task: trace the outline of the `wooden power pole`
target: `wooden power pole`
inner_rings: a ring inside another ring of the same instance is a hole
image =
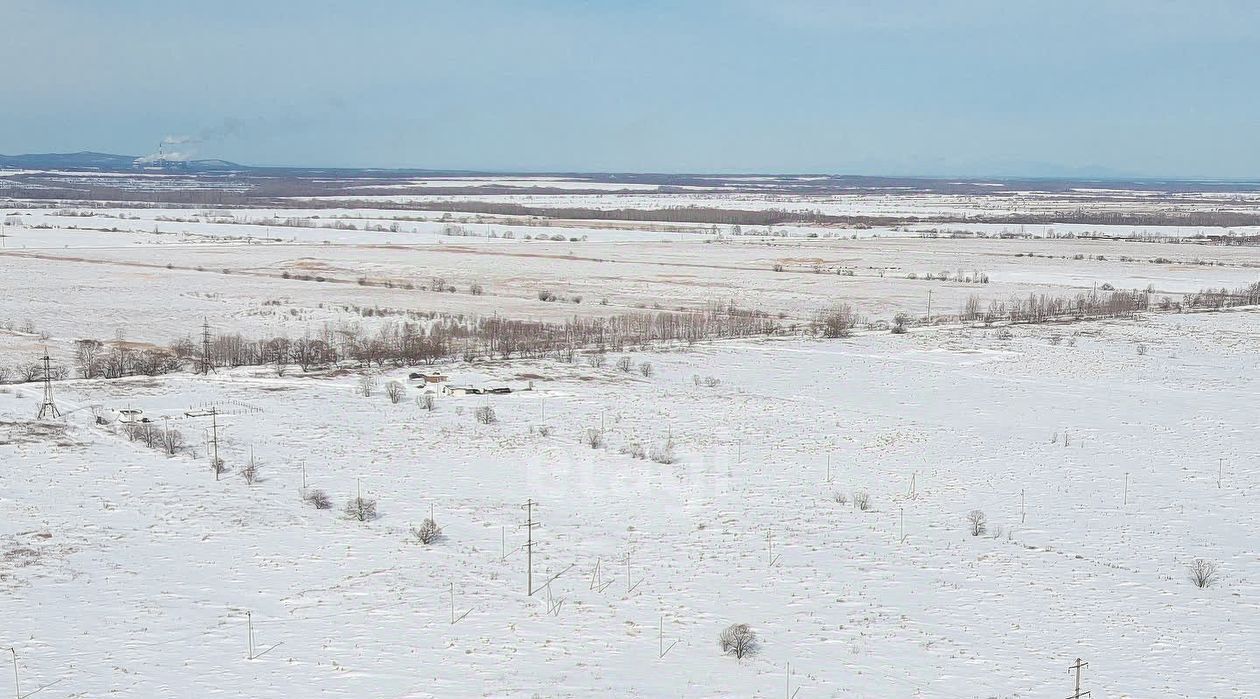
[[[1069,667],[1069,673],[1075,670],[1075,689],[1074,694],[1066,699],[1081,699],[1084,697],[1091,696],[1091,691],[1086,691],[1082,692],[1081,687],[1081,679],[1082,669],[1088,666],[1088,663],[1083,662],[1081,658],[1077,658],[1074,664]]]
[[[532,530],[540,524],[532,520],[532,508],[538,504],[527,498],[527,502],[521,507],[527,511],[527,522],[521,526],[527,528],[527,542],[525,545],[527,552],[527,585],[528,595],[532,596],[534,590],[532,586],[532,549],[533,545],[532,536]]]

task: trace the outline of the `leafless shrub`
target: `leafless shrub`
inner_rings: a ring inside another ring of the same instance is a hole
[[[356,496],[348,500],[344,508],[344,513],[347,518],[364,522],[376,519],[378,515],[377,510],[377,503],[375,499],[365,498],[361,496]]]
[[[252,485],[256,483],[259,479],[260,471],[260,467],[252,456],[249,461],[240,471],[241,476],[244,478],[247,484]]]
[[[548,289],[542,289],[537,292],[537,296],[539,300],[547,302],[551,302],[556,300],[556,294],[552,291]]]
[[[484,294],[484,288],[481,283],[474,282],[469,285],[469,293],[475,296],[479,296]]]
[[[419,527],[413,527],[411,530],[414,536],[423,544],[428,545],[436,542],[443,536],[440,528],[436,524],[432,518],[425,518]]]
[[[606,355],[602,352],[596,352],[587,355],[587,363],[593,368],[603,368],[606,364]]]
[[[168,456],[172,456],[179,452],[184,446],[185,442],[184,436],[180,431],[173,429],[168,429],[163,431],[159,437],[159,443],[162,449]]]
[[[325,491],[317,489],[306,493],[303,499],[318,510],[332,509],[332,501]]]
[[[852,496],[852,500],[855,508],[861,511],[868,511],[871,505],[869,492],[864,491],[855,491]]]
[[[616,365],[618,369],[625,373],[630,373],[634,367],[633,359],[629,356],[621,356],[618,360]]]
[[[386,386],[386,394],[391,402],[392,404],[397,404],[402,400],[405,390],[402,384],[396,381],[391,381]]]
[[[218,457],[217,459],[212,459],[211,466],[212,471],[215,475],[218,481],[223,474],[227,473],[228,469],[223,459]]]
[[[34,361],[17,367],[18,376],[22,382],[33,382],[42,380],[43,376],[43,371],[42,364]]]
[[[848,497],[844,492],[840,491],[835,491],[832,496],[833,500],[838,504],[842,506],[848,504]]]
[[[713,388],[717,387],[722,382],[717,377],[711,376],[707,376],[703,378],[703,383],[706,387]]]
[[[907,333],[907,326],[910,321],[910,316],[903,312],[899,312],[894,317],[893,325],[890,332],[893,334],[903,334]]]
[[[416,400],[418,406],[427,411],[433,411],[436,406],[436,398],[434,393],[430,392],[426,392],[418,396]]]
[[[843,338],[848,337],[857,321],[856,315],[849,304],[840,304],[819,313],[816,322],[824,338]]]
[[[1003,340],[1003,341],[1012,339],[1013,333],[1009,329],[1005,328],[1001,328],[995,333],[995,337],[999,340]]]
[[[373,393],[377,384],[375,378],[370,374],[364,374],[359,377],[357,386],[360,394],[365,397],[370,397]]]
[[[587,428],[583,434],[583,442],[593,449],[601,448],[604,444],[604,435],[603,431],[595,428]]]
[[[1148,352],[1148,348],[1146,344],[1139,343],[1136,347],[1136,351],[1139,356],[1145,356]]]
[[[967,519],[970,531],[973,536],[979,536],[985,533],[987,526],[987,518],[984,512],[979,510],[973,510],[967,514]]]
[[[545,437],[550,436],[551,432],[551,428],[546,425],[539,425],[537,428],[537,432],[540,436]]]
[[[643,459],[647,458],[646,451],[641,443],[637,442],[631,442],[621,447],[620,452],[636,459]]]
[[[655,372],[654,367],[651,362],[645,361],[639,364],[639,371],[642,376],[649,378],[653,376]]]
[[[999,539],[1003,536],[1005,532],[1004,528],[1001,525],[995,524],[988,527],[989,533],[994,539]]]
[[[1200,558],[1196,558],[1188,565],[1187,570],[1189,579],[1199,588],[1207,588],[1212,586],[1217,581],[1219,574],[1217,563]]]
[[[1052,346],[1056,346],[1060,345],[1063,339],[1063,335],[1060,333],[1054,333],[1049,336],[1048,341]]]
[[[653,447],[648,455],[653,462],[660,464],[671,464],[675,463],[676,459],[674,448],[674,442],[670,439],[666,439],[665,441]]]
[[[478,423],[487,425],[497,423],[497,417],[494,408],[487,405],[476,408],[474,414],[475,418]]]
[[[732,624],[724,629],[719,636],[719,646],[723,654],[732,655],[739,659],[755,653],[758,649],[758,643],[756,634],[748,624]]]

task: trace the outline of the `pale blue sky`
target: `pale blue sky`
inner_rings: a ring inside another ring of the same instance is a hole
[[[1228,0],[973,0],[931,2],[779,0],[373,2],[0,0],[0,59],[6,86],[0,101],[0,153],[91,150],[145,155],[167,136],[194,137],[175,149],[252,164],[543,170],[703,172],[811,172],[877,174],[1058,174],[1107,172],[1153,176],[1260,177],[1260,3]]]

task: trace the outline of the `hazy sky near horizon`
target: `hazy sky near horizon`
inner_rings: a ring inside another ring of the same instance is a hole
[[[1260,177],[1260,3],[1243,0],[959,0],[952,2],[853,0],[617,0],[288,2],[284,1],[0,0],[0,62],[8,79],[0,104],[0,153],[102,151],[145,156],[167,137],[172,151],[251,164],[492,169],[547,171],[806,172],[873,174],[1116,174],[1149,176]]]

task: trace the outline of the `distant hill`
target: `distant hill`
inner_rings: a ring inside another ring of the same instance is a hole
[[[162,161],[146,163],[142,165],[137,164],[138,156],[122,155],[85,151],[74,153],[54,153],[9,155],[0,155],[0,167],[32,169],[123,171],[152,169],[161,170],[190,171],[243,170],[247,167],[221,160]]]

